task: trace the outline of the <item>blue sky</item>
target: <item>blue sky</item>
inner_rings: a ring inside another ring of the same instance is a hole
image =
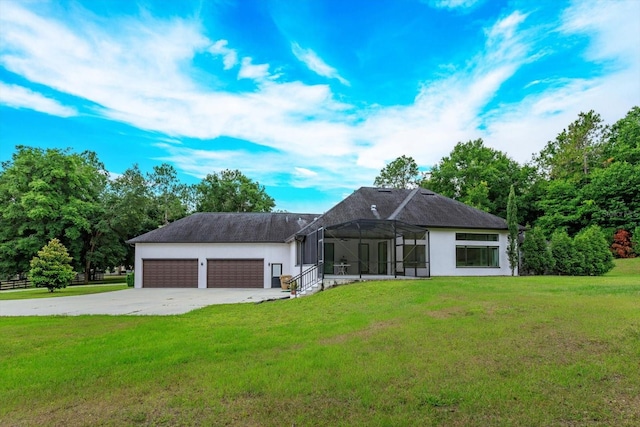
[[[385,164],[401,155],[412,156],[424,171],[448,154],[457,142],[480,138],[523,164],[578,116],[579,111],[596,110],[609,124],[624,116],[632,106],[640,104],[640,0],[619,1],[379,0],[262,0],[172,1],[134,0],[18,1],[0,0],[0,160],[9,160],[16,145],[94,150],[115,177],[136,162],[144,172],[165,161],[177,168],[182,182],[195,183],[211,172],[235,168],[264,185],[281,210],[321,213],[359,187],[369,185]]]

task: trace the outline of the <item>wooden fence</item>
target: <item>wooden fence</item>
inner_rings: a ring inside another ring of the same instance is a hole
[[[19,289],[25,289],[33,287],[32,283],[27,279],[19,279],[15,280],[10,280],[0,281],[0,291],[4,290]],[[79,285],[84,284],[84,274],[79,274],[71,281],[70,286]],[[95,273],[93,280],[89,281],[93,284],[99,283],[104,280],[104,273]]]

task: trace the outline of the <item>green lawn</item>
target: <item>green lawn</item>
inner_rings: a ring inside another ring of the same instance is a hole
[[[435,278],[430,280],[359,283],[340,287],[306,298],[265,303],[213,306],[178,316],[105,316],[0,318],[0,425],[141,425],[336,426],[509,425],[599,425],[634,426],[640,423],[640,276],[615,273],[604,277]]]
[[[640,257],[629,259],[614,259],[615,268],[606,275],[608,276],[623,276],[636,275],[640,276]]]
[[[58,289],[53,292],[49,292],[48,288],[32,288],[21,290],[0,291],[0,300],[30,299],[81,295],[107,292],[127,289],[127,284],[104,284],[102,285],[87,285],[69,286],[62,289]]]

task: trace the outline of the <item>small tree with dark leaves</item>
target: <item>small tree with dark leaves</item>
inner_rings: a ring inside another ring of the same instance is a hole
[[[634,253],[631,240],[631,235],[627,230],[621,229],[614,234],[613,238],[613,242],[611,246],[611,250],[616,258],[630,258],[635,256]]]

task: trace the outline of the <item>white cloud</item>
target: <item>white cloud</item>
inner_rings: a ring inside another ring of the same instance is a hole
[[[212,55],[217,56],[223,56],[223,61],[224,69],[228,70],[232,68],[237,64],[238,60],[238,56],[236,51],[227,47],[228,41],[226,40],[219,40],[210,46],[208,50]]]
[[[299,44],[294,42],[292,45],[292,51],[296,57],[308,67],[312,71],[321,76],[332,79],[336,79],[342,84],[346,86],[351,84],[339,74],[337,70],[324,62],[313,50],[302,48]]]
[[[358,159],[358,165],[374,167],[379,170],[387,162],[403,154],[411,154],[419,165],[431,166],[449,153],[455,143],[483,136],[480,128],[482,111],[505,81],[509,79],[522,64],[527,62],[530,48],[516,28],[527,18],[517,11],[500,20],[486,30],[487,38],[484,51],[470,59],[467,67],[443,79],[424,83],[413,104],[405,107],[382,108],[372,113],[362,126],[362,133],[370,145],[362,150]]]
[[[265,185],[345,191],[370,184],[385,163],[401,155],[412,155],[421,166],[431,166],[450,152],[456,142],[483,137],[487,144],[502,150],[522,162],[576,118],[578,112],[594,108],[609,122],[622,117],[631,106],[628,101],[640,99],[638,44],[631,43],[636,4],[620,2],[603,9],[600,4],[578,2],[563,15],[561,31],[567,34],[581,33],[589,37],[588,60],[608,62],[614,71],[589,79],[543,79],[527,84],[543,91],[486,111],[501,87],[523,67],[541,57],[535,30],[527,26],[532,15],[514,11],[486,28],[484,46],[465,63],[451,68],[444,78],[424,81],[411,105],[361,108],[337,100],[329,85],[311,85],[298,81],[286,81],[270,75],[270,64],[253,64],[250,56],[238,61],[238,53],[224,39],[213,42],[204,36],[199,23],[180,19],[113,20],[106,29],[85,17],[64,23],[43,12],[39,14],[12,3],[3,3],[0,18],[0,65],[25,79],[95,103],[100,115],[169,137],[157,145],[168,153],[159,160],[172,162],[183,171],[198,177],[233,166]],[[233,93],[202,86],[191,77],[193,56],[206,53],[222,56],[224,71],[238,67],[238,79],[250,79],[259,83],[250,91]],[[26,88],[0,87],[3,103],[59,115],[73,115],[76,111]],[[292,44],[293,53],[316,74],[349,83],[312,51]],[[216,138],[223,136],[238,138],[265,148],[258,152],[218,147]],[[211,147],[195,149],[179,142],[181,137],[207,139]]]
[[[490,113],[487,120],[486,138],[497,148],[509,153],[517,160],[523,162],[531,159],[531,154],[537,152],[572,122],[577,119],[579,113],[593,109],[600,114],[605,122],[610,124],[624,116],[633,105],[637,105],[640,98],[640,28],[635,17],[640,16],[640,2],[633,1],[575,1],[563,14],[560,30],[568,34],[579,34],[589,37],[589,46],[586,52],[587,60],[607,63],[607,72],[595,78],[566,78],[544,82],[550,87],[546,91],[530,95],[518,103],[501,106],[499,110]],[[541,82],[531,82],[530,85]]]
[[[300,177],[305,178],[314,178],[318,176],[318,173],[306,168],[298,167],[294,167],[295,174]]]
[[[269,76],[269,64],[262,64],[256,65],[252,64],[252,57],[244,57],[241,63],[241,67],[238,74],[238,79],[244,79],[261,80]]]
[[[28,109],[52,115],[63,117],[69,117],[77,115],[77,111],[73,108],[61,104],[57,101],[20,86],[7,84],[0,82],[0,104],[19,109]]]
[[[640,15],[640,1],[634,0],[603,1],[603,0],[575,1],[564,13],[561,31],[570,34],[579,34],[590,36],[590,46],[586,53],[587,59],[594,61],[605,60],[614,58],[622,64],[637,67],[640,60],[639,50],[640,40],[640,23],[638,19]]]

